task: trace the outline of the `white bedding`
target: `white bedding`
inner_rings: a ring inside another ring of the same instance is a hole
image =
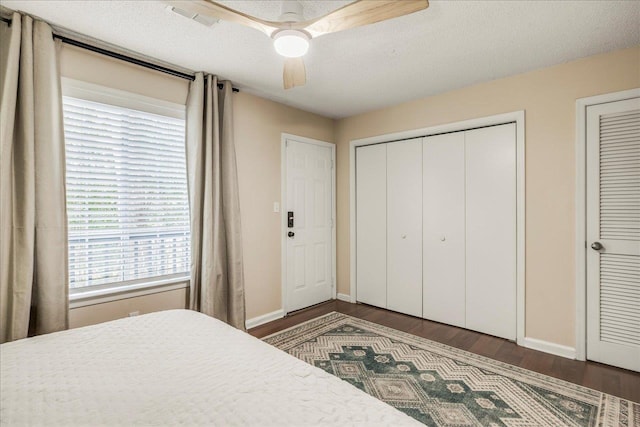
[[[171,310],[7,343],[0,346],[0,424],[5,425],[56,425],[61,426],[136,425],[299,426],[322,425],[402,426],[419,425],[415,420],[343,381],[225,324],[202,314],[186,310]]]

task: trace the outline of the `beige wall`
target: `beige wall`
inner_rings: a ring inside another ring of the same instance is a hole
[[[247,319],[282,309],[281,290],[281,244],[280,213],[273,213],[273,202],[280,202],[281,184],[281,133],[288,133],[333,143],[334,120],[296,109],[242,92],[234,97],[234,127],[238,167],[244,254]]]
[[[279,214],[273,212],[273,202],[280,202],[280,144],[282,132],[333,142],[334,121],[329,119],[257,97],[243,92],[234,94],[234,127],[237,155],[243,235],[247,312],[247,319],[281,309],[280,234]],[[185,104],[188,88],[188,81],[107,57],[68,45],[63,45],[60,62],[62,76],[178,103]],[[186,306],[185,290],[153,294],[72,309],[69,314],[72,328],[124,317],[135,310],[142,313]]]
[[[337,121],[336,132],[337,154],[337,180],[338,292],[349,294],[350,273],[349,252],[349,141],[366,137],[460,121],[519,110],[526,110],[526,332],[526,336],[568,346],[575,346],[574,254],[575,138],[575,101],[579,98],[640,87],[640,47],[590,57],[548,68],[476,85]]]
[[[69,327],[72,328],[80,327],[126,317],[131,313],[136,312],[143,314],[158,311],[174,309],[184,309],[187,303],[188,290],[184,288],[182,289],[168,291],[103,303],[71,309],[69,315]]]
[[[113,59],[103,55],[69,45],[63,44],[60,56],[60,70],[62,76],[108,87],[185,105],[189,82],[186,80],[155,71],[122,61]]]

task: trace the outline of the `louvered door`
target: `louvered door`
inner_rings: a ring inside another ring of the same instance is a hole
[[[587,349],[588,359],[640,372],[640,98],[589,106],[587,112]]]

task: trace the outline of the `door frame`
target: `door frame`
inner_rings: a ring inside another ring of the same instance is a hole
[[[587,332],[587,301],[586,297],[587,291],[587,256],[586,225],[587,209],[586,205],[587,177],[586,159],[587,141],[587,107],[595,105],[625,100],[631,98],[640,97],[640,88],[639,88],[576,99],[576,131],[575,154],[576,158],[575,203],[575,291],[576,325],[575,329],[576,353],[575,358],[582,361],[586,360]]]
[[[287,141],[290,140],[330,148],[331,152],[331,194],[332,212],[331,255],[330,260],[332,264],[331,282],[332,288],[332,296],[335,300],[337,294],[336,275],[336,148],[335,144],[323,141],[291,134],[287,133],[281,133],[281,200],[280,204],[281,220],[281,294],[283,317],[288,314],[287,299],[287,238],[285,234],[287,227],[287,212],[286,208],[287,194]]]
[[[350,141],[349,149],[350,199],[350,302],[355,303],[356,299],[356,181],[355,175],[356,169],[356,148],[360,146],[383,143],[454,132],[510,123],[516,123],[516,252],[516,341],[518,345],[525,345],[525,110],[512,112],[445,124],[369,137]]]

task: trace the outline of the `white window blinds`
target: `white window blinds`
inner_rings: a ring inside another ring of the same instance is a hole
[[[142,282],[150,279],[184,276],[188,274],[190,262],[189,212],[186,177],[184,120],[157,114],[65,96],[63,100],[66,147],[67,207],[68,212],[70,285],[71,289],[104,285]]]

